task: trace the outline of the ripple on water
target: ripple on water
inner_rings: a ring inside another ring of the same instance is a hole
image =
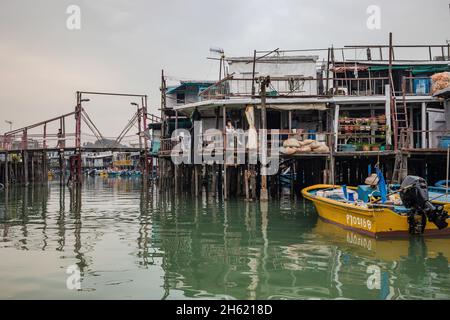
[[[416,242],[405,240],[379,241],[346,231],[318,220],[314,209],[310,204],[285,198],[262,205],[232,199],[225,203],[211,197],[200,199],[182,196],[178,198],[163,196],[155,188],[143,193],[139,180],[113,179],[88,179],[81,189],[81,206],[68,188],[60,189],[57,184],[50,183],[49,187],[11,188],[7,200],[4,193],[0,193],[0,254],[2,258],[0,273],[0,298],[58,298],[77,299],[81,298],[200,299],[410,299],[450,298],[450,272],[448,260],[450,256],[450,239],[433,239]],[[81,290],[68,290],[66,286],[68,266],[77,266],[81,279]]]

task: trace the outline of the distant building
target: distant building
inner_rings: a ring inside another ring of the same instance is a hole
[[[198,95],[204,90],[214,84],[214,81],[207,81],[189,80],[187,81],[182,81],[177,85],[168,87],[166,92],[167,102],[167,108],[172,108],[175,106],[198,102],[201,100],[201,96]]]

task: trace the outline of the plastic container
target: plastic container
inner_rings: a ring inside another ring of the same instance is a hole
[[[440,150],[441,149],[448,149],[450,146],[450,136],[445,136],[441,137],[439,145]]]
[[[308,139],[316,140],[316,130],[308,130]]]
[[[352,152],[356,151],[356,145],[346,144],[342,144],[344,145],[340,145],[340,150],[343,152]]]

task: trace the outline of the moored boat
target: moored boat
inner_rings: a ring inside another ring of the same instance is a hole
[[[442,180],[438,181],[435,185],[436,187],[443,188],[448,188],[450,184],[450,181],[448,180]]]
[[[410,234],[437,235],[450,234],[450,229],[446,227],[450,221],[447,214],[442,207],[435,202],[433,206],[428,200],[428,193],[426,201],[419,201],[419,196],[414,197],[414,192],[420,192],[420,190],[406,189],[404,197],[407,203],[401,201],[387,201],[383,203],[359,200],[357,188],[328,185],[314,185],[302,190],[303,197],[313,202],[320,217],[327,221],[341,226],[374,237],[387,237],[404,236]],[[412,204],[408,202],[418,200]],[[427,223],[427,219],[434,223]]]
[[[109,178],[110,177],[119,177],[121,173],[120,171],[111,171],[113,170],[107,172]]]
[[[442,205],[447,212],[450,212],[450,191],[445,188],[439,187],[429,187],[428,190],[429,195],[430,199],[431,202],[436,205]]]

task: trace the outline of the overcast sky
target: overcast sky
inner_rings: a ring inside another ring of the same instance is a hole
[[[216,79],[218,75],[218,63],[207,59],[210,46],[223,47],[228,56],[251,55],[254,50],[311,48],[357,44],[387,44],[389,31],[393,31],[395,44],[443,44],[450,38],[450,23],[449,0],[368,0],[244,0],[166,0],[162,1],[124,0],[67,1],[57,0],[0,0],[0,133],[9,128],[3,120],[12,120],[16,128],[74,110],[76,90],[112,91],[148,94],[152,112],[158,112],[160,75],[162,68],[173,79]],[[86,108],[107,135],[117,135],[133,113],[128,101],[93,98]],[[365,11],[369,5],[378,5],[381,9],[381,30],[369,30],[366,26],[368,15]],[[66,12],[68,5],[78,5],[81,10],[81,30],[69,30],[65,24],[69,16]]]

